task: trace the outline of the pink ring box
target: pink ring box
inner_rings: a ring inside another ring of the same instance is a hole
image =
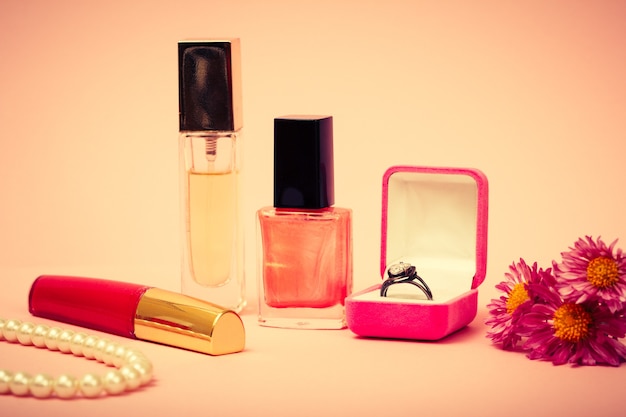
[[[386,297],[380,296],[380,283],[346,297],[346,317],[348,328],[358,336],[423,340],[438,340],[464,327],[473,321],[477,314],[478,288],[486,276],[488,209],[488,181],[483,173],[475,169],[407,166],[393,166],[384,173],[382,188],[382,212],[380,273],[383,280],[387,278],[387,267],[399,262],[410,263],[416,267],[418,275],[427,283],[433,294],[433,301],[427,300],[420,288],[404,283],[390,286]]]

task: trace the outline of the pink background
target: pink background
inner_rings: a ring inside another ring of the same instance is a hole
[[[39,274],[79,274],[178,289],[179,235],[177,148],[178,124],[176,42],[181,39],[236,35],[242,39],[244,83],[246,268],[251,306],[244,312],[248,341],[245,353],[216,358],[151,344],[116,338],[144,351],[156,364],[155,384],[138,393],[94,401],[31,400],[0,396],[0,408],[14,415],[103,415],[148,409],[152,415],[277,416],[349,415],[508,416],[528,415],[624,415],[623,386],[626,368],[559,368],[496,349],[485,338],[486,305],[510,263],[520,257],[546,266],[581,235],[626,239],[624,187],[626,136],[626,3],[619,1],[311,1],[109,1],[105,2],[4,0],[0,2],[0,273],[0,317],[29,319],[26,298],[31,281]],[[478,317],[469,327],[439,343],[358,339],[348,331],[295,331],[257,327],[254,210],[272,203],[272,118],[293,112],[334,115],[337,206],[353,208],[355,291],[379,281],[380,202],[381,180],[386,167],[399,164],[481,168],[490,181],[489,248],[487,278],[480,291]],[[38,372],[103,370],[101,365],[59,354],[0,342],[0,367]]]

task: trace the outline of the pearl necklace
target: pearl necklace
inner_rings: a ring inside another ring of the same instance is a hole
[[[83,333],[12,319],[8,320],[0,318],[0,340],[57,351],[91,359],[116,368],[107,372],[102,376],[89,373],[78,379],[66,374],[54,378],[42,373],[32,376],[24,372],[11,372],[0,368],[0,394],[11,394],[17,396],[32,396],[38,398],[46,398],[54,396],[61,398],[69,398],[81,395],[88,398],[94,398],[106,394],[115,395],[134,390],[148,383],[152,378],[152,364],[141,352],[119,345],[113,342]]]

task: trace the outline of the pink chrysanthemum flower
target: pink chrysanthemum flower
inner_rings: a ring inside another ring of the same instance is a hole
[[[487,336],[491,339],[493,343],[501,345],[504,350],[514,350],[519,344],[521,337],[518,332],[517,324],[521,316],[529,309],[531,304],[527,288],[527,284],[533,282],[539,282],[540,278],[540,272],[537,268],[537,263],[533,264],[532,268],[528,266],[524,260],[520,259],[519,263],[512,263],[509,267],[509,272],[505,273],[506,280],[496,285],[496,288],[504,293],[500,298],[491,300],[491,303],[487,305],[490,316],[484,323],[492,328],[487,332]]]
[[[555,286],[554,276],[545,276],[542,284],[529,284],[528,289],[529,295],[536,301],[524,315],[519,324],[519,334],[527,336],[523,348],[529,351],[528,356],[531,359],[550,360],[556,365],[568,363],[579,365],[608,365],[617,366],[626,359],[626,347],[619,341],[626,335],[626,322],[621,314],[612,313],[605,304],[593,302],[577,303],[563,300]]]
[[[554,274],[557,280],[556,286],[565,300],[576,303],[583,303],[589,300],[603,301],[612,313],[623,309],[626,304],[626,258],[620,249],[615,249],[616,239],[609,247],[598,237],[597,242],[587,235],[585,239],[580,238],[570,250],[562,253],[562,263],[553,263]]]

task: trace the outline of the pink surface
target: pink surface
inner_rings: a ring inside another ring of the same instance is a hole
[[[486,307],[509,264],[521,257],[546,267],[581,236],[595,235],[626,248],[625,195],[626,3],[618,1],[575,2],[567,0],[525,2],[422,0],[292,2],[285,0],[182,0],[171,2],[2,0],[0,12],[0,317],[28,319],[28,291],[34,279],[41,274],[93,276],[174,290],[180,289],[180,255],[176,43],[181,39],[221,36],[241,36],[244,111],[243,216],[246,234],[247,307],[242,315],[247,333],[245,352],[215,357],[101,333],[141,350],[155,362],[155,382],[136,393],[94,401],[42,401],[0,396],[0,414],[13,416],[220,416],[481,416],[624,416],[626,405],[623,395],[626,367],[557,367],[493,347],[485,336]],[[359,338],[349,331],[302,331],[265,328],[256,325],[256,283],[255,211],[272,203],[272,119],[291,112],[334,115],[336,205],[353,209],[355,290],[380,283],[380,182],[385,169],[394,165],[479,167],[488,177],[490,190],[488,274],[479,289],[477,316],[467,327],[437,342]],[[102,365],[61,354],[0,342],[0,367],[29,371],[102,372]]]
[[[485,309],[481,307],[476,318],[470,325],[438,342],[423,342],[361,338],[346,330],[311,331],[268,328],[256,325],[255,308],[247,309],[242,316],[247,332],[246,349],[240,353],[216,357],[93,331],[87,331],[141,351],[153,361],[155,378],[150,385],[130,394],[93,400],[42,400],[0,396],[0,406],[12,416],[27,417],[43,414],[50,416],[96,416],[148,414],[155,416],[187,415],[198,416],[207,414],[236,417],[244,415],[273,416],[408,416],[416,414],[415,395],[396,397],[390,402],[378,401],[382,393],[387,396],[389,383],[421,392],[420,398],[429,398],[419,404],[420,414],[432,416],[501,416],[504,409],[511,416],[537,415],[539,407],[545,415],[587,416],[592,415],[623,416],[624,402],[621,392],[625,368],[590,367],[586,368],[556,367],[548,363],[530,361],[521,354],[502,351],[493,347],[485,337]],[[102,374],[106,368],[96,362],[41,349],[0,342],[0,367],[56,375],[66,372],[76,375],[91,372]],[[26,307],[29,286],[40,269],[5,269],[1,273],[16,281],[10,292],[0,293],[3,316],[53,325],[59,322],[31,317]],[[112,276],[116,274],[104,269],[89,272]],[[61,324],[63,328],[86,331],[80,327]],[[143,273],[138,270],[126,270],[139,276]],[[485,297],[478,303],[484,307]]]

